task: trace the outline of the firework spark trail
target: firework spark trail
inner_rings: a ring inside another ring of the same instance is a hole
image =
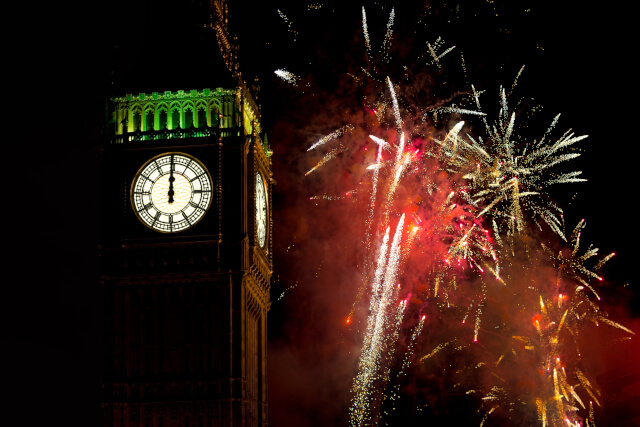
[[[424,362],[427,359],[432,357],[439,352],[443,350],[449,346],[456,343],[458,341],[454,340],[453,341],[449,341],[444,343],[439,344],[429,353],[423,356],[419,359],[420,362]]]
[[[387,309],[392,301],[392,297],[397,289],[396,284],[398,269],[400,258],[400,246],[404,224],[404,216],[403,214],[397,225],[390,251],[382,284],[381,293],[377,309],[375,310],[376,318],[374,325],[373,337],[374,347],[381,342],[383,332],[386,325],[387,313]]]
[[[286,82],[291,84],[295,86],[297,83],[299,79],[299,77],[288,71],[283,69],[278,69],[273,72],[277,75],[277,76]]]
[[[354,397],[351,409],[351,424],[357,426],[365,425],[370,415],[371,396],[373,383],[380,375],[380,365],[383,352],[389,343],[389,309],[398,289],[396,285],[398,269],[400,258],[400,246],[404,225],[404,214],[397,225],[388,258],[386,258],[386,243],[389,234],[385,234],[385,238],[381,247],[381,256],[378,264],[372,297],[371,305],[373,309],[370,315],[359,365],[359,370],[354,383],[353,389]],[[384,268],[384,275],[381,274]],[[379,292],[375,292],[379,288]]]
[[[385,217],[388,216],[391,203],[396,191],[399,182],[406,167],[411,160],[410,156],[405,151],[405,133],[403,130],[403,120],[402,120],[396,94],[391,79],[387,76],[387,81],[391,96],[396,125],[400,138],[400,142],[397,148],[396,153],[392,176],[393,176],[393,180],[387,192],[387,197],[385,209]],[[377,138],[371,138],[380,144],[381,139]]]
[[[388,334],[386,346],[387,349],[385,358],[388,362],[394,359],[394,354],[397,346],[393,344],[397,342],[400,335],[400,330],[408,300],[406,298],[398,303],[395,313],[392,319],[390,331]],[[380,385],[380,389],[384,389],[390,378],[391,371],[391,367],[388,363],[383,369],[382,380]],[[398,294],[396,291],[393,300],[395,301]],[[399,290],[400,285],[398,285],[395,290]]]
[[[408,165],[412,159],[409,153],[406,153],[398,158],[394,167],[393,180],[390,185],[387,195],[387,212],[389,208],[401,178],[406,169]],[[402,152],[398,149],[399,153]]]
[[[376,371],[373,358],[372,347],[373,334],[378,317],[378,309],[380,305],[381,293],[385,269],[387,265],[387,253],[388,249],[390,228],[388,227],[385,233],[380,249],[376,270],[372,284],[370,304],[370,313],[362,347],[362,352],[360,360],[360,370],[354,382],[353,389],[354,395],[351,419],[352,425],[356,419],[355,425],[359,425],[363,423],[367,413],[371,383],[375,378]]]
[[[585,287],[589,289],[599,301],[601,298],[593,287],[588,281],[593,278],[599,281],[604,280],[596,272],[610,259],[616,254],[611,253],[600,260],[591,270],[585,267],[584,262],[598,254],[598,249],[590,246],[583,255],[578,256],[581,232],[585,225],[585,221],[581,220],[574,229],[568,241],[572,246],[572,252],[568,257],[563,255],[562,250],[556,256],[546,245],[542,244],[544,250],[553,262],[558,271],[557,278],[557,287],[559,287],[561,280],[565,279],[574,280],[579,283],[576,287],[576,292],[582,291]]]
[[[388,142],[381,138],[377,137],[373,135],[368,136],[382,148],[391,149],[392,147],[392,145]],[[396,147],[395,144],[393,146],[397,148],[397,145]]]
[[[466,115],[470,115],[483,116],[487,114],[479,111],[460,108],[458,107],[434,107],[436,108],[431,108],[427,110],[423,116],[423,122],[429,113],[454,113]]]
[[[391,45],[391,39],[393,32],[393,27],[395,16],[395,10],[392,8],[387,26],[387,29],[382,47],[383,51],[383,55],[388,63],[390,58],[388,53]]]
[[[452,46],[448,48],[440,54],[436,52],[445,44],[441,37],[438,37],[436,41],[432,44],[433,43],[426,42],[427,49],[430,55],[433,60],[428,64],[432,64],[437,65],[438,69],[442,69],[442,64],[441,66],[440,60],[447,54],[454,50],[456,46]]]
[[[279,69],[274,71],[274,74],[279,77],[286,82],[293,85],[297,85],[300,78],[294,74],[284,69]]]
[[[367,59],[370,60],[371,56],[371,44],[367,25],[366,14],[364,6],[362,8],[362,23],[363,31],[365,38],[365,43]]]
[[[319,162],[311,169],[305,173],[305,177],[306,176],[318,169],[334,158],[339,154],[347,150],[346,149],[346,148],[341,146],[333,149],[322,158],[320,162]]]
[[[522,74],[524,70],[525,66],[523,65],[520,69],[516,76],[512,85],[510,91],[509,95],[511,95],[513,92],[517,84],[518,80]]]
[[[353,130],[355,128],[351,125],[347,125],[323,137],[315,143],[308,148],[307,151],[310,151],[332,140],[344,135],[345,132]]]
[[[405,374],[406,369],[409,367],[413,355],[416,342],[418,337],[422,331],[426,317],[426,315],[422,315],[416,327],[415,327],[409,342],[408,348],[401,366],[401,370],[398,375],[400,377]]]
[[[298,31],[293,28],[293,24],[287,16],[279,9],[276,11],[283,20],[287,26],[288,27],[288,31],[293,35],[293,39],[295,42],[298,35]]]
[[[405,376],[411,364],[416,342],[418,337],[422,331],[426,317],[425,315],[422,315],[412,334],[400,368],[400,370],[397,375],[396,381],[389,397],[389,400],[393,401],[399,399],[400,395],[399,394],[401,383]],[[391,411],[395,411],[395,405],[392,405]]]
[[[436,54],[434,49],[430,43],[428,42],[427,41],[427,45],[429,52],[433,58],[434,59],[434,63],[439,67],[437,68],[441,68],[441,66],[439,62],[439,58]]]
[[[351,421],[353,425],[361,425],[368,414],[369,398],[370,389],[376,370],[374,365],[372,349],[373,335],[378,317],[378,310],[380,303],[382,287],[385,269],[387,265],[387,256],[390,228],[387,228],[380,250],[377,266],[372,286],[372,296],[370,302],[370,313],[368,323],[364,339],[360,361],[360,370],[354,382],[353,389],[354,394],[353,405],[351,409]]]
[[[355,128],[351,125],[346,125],[325,136],[309,147],[306,151],[310,151],[332,140],[342,136],[348,131],[351,131]],[[333,149],[328,153],[311,169],[305,173],[305,177],[317,169],[321,167],[334,158],[339,154],[347,150],[348,149],[341,144],[339,146]]]
[[[401,134],[403,126],[403,121],[401,116],[398,102],[395,90],[390,78],[387,76],[387,81],[391,96],[395,120],[398,131]]]
[[[372,284],[372,296],[370,306],[370,310],[372,315],[371,320],[375,320],[380,302],[384,273],[386,266],[390,227],[388,227],[385,233],[381,247],[373,283]],[[370,322],[371,327],[373,327],[375,323]]]
[[[382,144],[378,148],[378,149],[374,171],[372,177],[372,188],[370,198],[368,215],[365,223],[366,229],[364,242],[365,248],[365,254],[369,254],[371,249],[372,229],[374,221],[379,173],[379,166],[382,159]],[[360,286],[359,291],[355,299],[349,314],[349,318],[352,316],[356,308],[356,306],[361,299],[364,292],[368,277],[366,278],[362,286]],[[378,262],[378,269],[377,269],[374,283],[378,283],[378,270],[383,261],[384,254],[381,249],[381,257]],[[383,244],[385,255],[388,242],[389,226],[383,239]],[[370,261],[369,257],[365,256],[364,263],[364,271],[367,272],[370,270]],[[380,291],[376,286],[372,290],[372,295],[376,295]],[[371,136],[371,138],[375,140],[375,137]],[[372,297],[371,302],[375,301]]]

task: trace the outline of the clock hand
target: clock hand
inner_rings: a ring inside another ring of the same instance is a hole
[[[171,155],[170,166],[169,188],[168,194],[169,198],[168,203],[173,203],[174,201],[173,197],[174,193],[173,187],[173,183],[175,179],[173,175],[173,170],[174,166],[173,159],[174,159],[173,155]]]

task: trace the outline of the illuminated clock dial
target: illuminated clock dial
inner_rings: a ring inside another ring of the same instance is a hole
[[[256,173],[256,199],[255,212],[258,242],[260,246],[264,248],[266,243],[267,221],[267,205],[265,185],[260,173]]]
[[[212,192],[211,178],[205,167],[194,157],[181,153],[166,153],[149,160],[138,172],[133,181],[131,192],[131,198],[133,209],[137,216],[144,224],[153,229],[162,232],[169,233],[181,231],[192,227],[203,217],[210,205]]]

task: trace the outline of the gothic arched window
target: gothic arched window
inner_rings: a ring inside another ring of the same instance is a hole
[[[178,129],[180,126],[180,112],[178,108],[177,107],[173,108],[172,106],[171,113],[171,129]]]
[[[193,125],[194,120],[193,119],[194,114],[193,113],[193,106],[191,105],[185,105],[184,110],[184,124],[183,128],[186,129],[191,128]]]
[[[168,118],[167,107],[163,105],[158,108],[158,129],[161,130],[168,128]]]
[[[152,109],[148,109],[145,113],[145,131],[149,131],[154,130],[155,122],[155,115],[153,110]]]
[[[129,127],[129,130],[134,132],[137,131],[141,131],[142,123],[142,112],[140,107],[136,108],[135,107],[131,113],[131,118],[132,122]]]

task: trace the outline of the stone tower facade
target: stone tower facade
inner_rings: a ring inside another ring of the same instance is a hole
[[[206,55],[221,57],[219,73],[204,76],[209,82],[209,88],[114,94],[109,98],[108,135],[104,145],[102,164],[102,282],[105,298],[105,321],[103,395],[104,426],[267,426],[267,317],[272,269],[271,153],[260,123],[260,112],[253,95],[241,78],[234,47],[227,33],[227,9],[224,1],[212,1],[205,30],[217,44]]]

